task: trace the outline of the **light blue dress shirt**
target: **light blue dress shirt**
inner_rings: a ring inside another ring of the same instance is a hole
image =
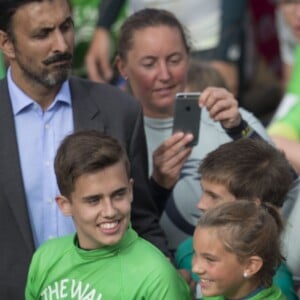
[[[55,202],[55,198],[59,193],[56,181],[53,164],[56,151],[63,138],[74,130],[70,90],[68,80],[62,86],[51,105],[44,112],[39,104],[25,94],[13,81],[10,68],[7,73],[8,87],[13,109],[22,174],[25,190],[29,214],[35,245],[37,247],[45,241],[51,238],[66,235],[74,232],[75,228],[71,217],[67,217],[63,216]]]

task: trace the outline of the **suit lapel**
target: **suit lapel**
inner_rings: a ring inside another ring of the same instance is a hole
[[[74,131],[80,130],[95,129],[101,131],[107,131],[107,128],[105,128],[103,117],[100,110],[95,103],[89,89],[88,89],[87,85],[83,84],[83,81],[75,78],[70,78],[70,87],[71,93],[73,114],[74,126]]]
[[[0,93],[1,97],[0,104],[0,139],[1,143],[0,152],[0,178],[2,191],[6,198],[0,201],[8,201],[8,204],[11,209],[17,224],[29,249],[33,251],[34,247],[30,224],[28,216],[24,189],[19,158],[16,134],[11,103],[9,97],[8,89],[6,80],[2,80],[0,83]]]

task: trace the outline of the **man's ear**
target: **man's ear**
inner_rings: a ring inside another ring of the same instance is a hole
[[[0,31],[0,48],[4,54],[8,59],[12,59],[15,58],[15,48],[13,43],[11,39],[5,31],[1,30]]]
[[[122,59],[121,59],[119,55],[117,55],[115,59],[115,63],[117,67],[119,72],[126,81],[128,78],[128,77],[125,64]]]
[[[58,206],[62,213],[66,216],[72,216],[72,206],[71,202],[67,197],[60,195],[56,197],[56,202]]]
[[[249,278],[253,276],[258,273],[260,269],[261,269],[263,265],[263,261],[261,257],[257,256],[251,256],[251,257],[247,259],[247,262],[245,266],[244,273],[244,278]]]

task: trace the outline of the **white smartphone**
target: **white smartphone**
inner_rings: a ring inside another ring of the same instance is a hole
[[[200,124],[201,109],[198,103],[198,99],[201,93],[197,92],[190,93],[176,93],[175,109],[173,127],[173,133],[180,131],[186,133],[193,133],[194,138],[189,144],[189,146],[194,146],[198,144]]]

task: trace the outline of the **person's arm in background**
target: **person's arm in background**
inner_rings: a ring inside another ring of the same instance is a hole
[[[95,31],[88,51],[85,60],[86,67],[89,79],[100,82],[109,82],[113,75],[113,72],[110,61],[111,47],[110,31],[111,27],[116,20],[122,7],[126,1],[124,0],[116,0],[112,1],[108,0],[103,0],[99,6],[99,17]]]
[[[282,84],[283,88],[286,88],[291,78],[292,71],[292,67],[294,62],[294,49],[296,46],[296,42],[293,37],[292,33],[288,26],[284,20],[281,11],[280,6],[278,6],[276,12],[276,23],[278,35],[280,50],[281,57],[282,61]]]
[[[268,133],[269,133],[276,146],[284,152],[287,158],[298,173],[300,175],[300,117],[300,102],[295,103],[285,115],[271,123],[268,129]]]
[[[290,4],[286,3],[286,4],[283,3],[281,4],[279,3],[276,8],[276,24],[280,49],[280,53],[282,62],[282,84],[283,88],[287,88],[288,84],[290,81],[292,73],[294,62],[294,54],[296,48],[297,42],[296,38],[293,33],[285,18],[288,18],[289,14],[286,6]]]
[[[272,136],[272,139],[276,146],[283,151],[290,162],[291,164],[297,172],[299,175],[300,173],[300,142],[287,139],[287,138],[279,136]]]
[[[242,47],[242,38],[244,27],[244,16],[246,11],[247,5],[247,0],[238,0],[230,1],[222,0],[222,9],[221,32],[220,40],[216,50],[216,56],[211,63],[221,74],[226,79],[226,83],[230,91],[236,96],[238,91],[239,83],[239,63],[241,55]]]

